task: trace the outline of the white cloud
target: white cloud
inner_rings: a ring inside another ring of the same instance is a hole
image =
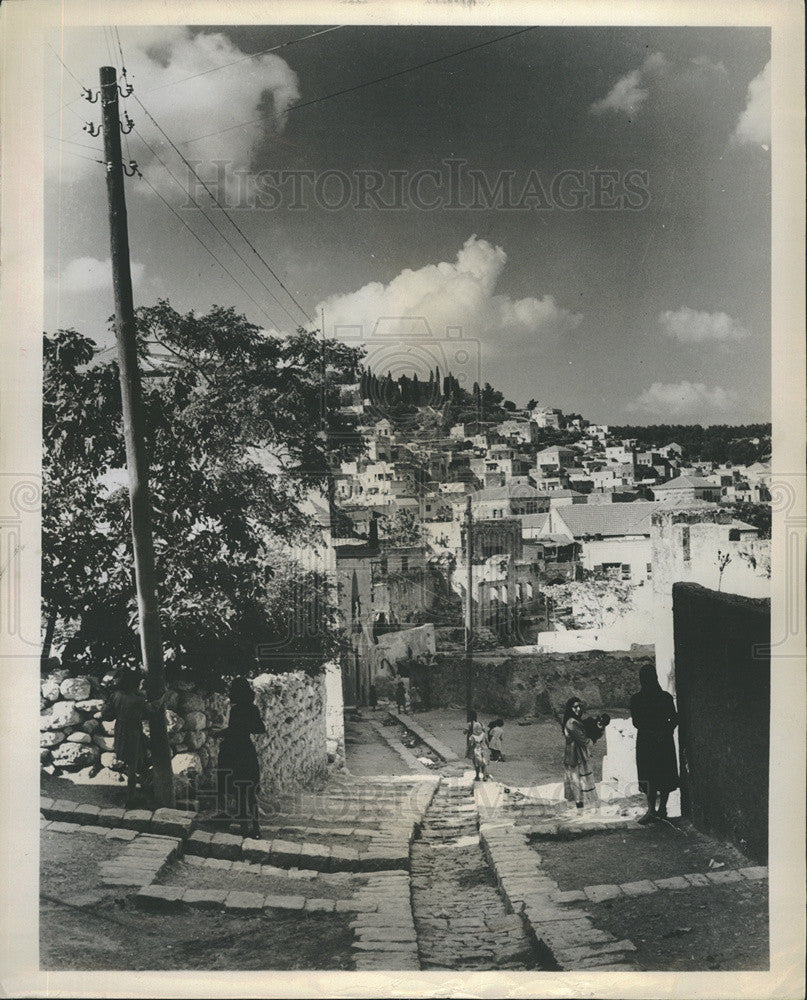
[[[247,59],[238,47],[221,33],[195,33],[184,27],[120,28],[128,76],[139,98],[189,160],[203,165],[197,168],[206,181],[214,176],[213,161],[225,161],[231,170],[248,169],[254,150],[263,137],[282,131],[287,110],[299,96],[296,75],[282,58],[271,53]],[[94,139],[81,130],[81,120],[100,122],[100,105],[77,101],[49,121],[46,132],[72,141],[62,144],[48,143],[54,154],[48,157],[51,172],[68,181],[101,174],[89,151],[73,143],[78,143],[103,150],[102,137]],[[99,29],[65,30],[61,58],[82,84],[99,90],[99,64],[111,62]],[[132,96],[124,105],[137,130],[184,182],[187,170]],[[177,195],[179,190],[134,133],[128,139],[141,169],[152,183]],[[79,87],[52,57],[47,63],[50,79],[48,88],[57,107],[70,101]],[[253,124],[230,129],[231,125],[252,119],[261,119]],[[185,146],[183,141],[201,136],[207,137]],[[136,190],[149,191],[142,184]]]
[[[655,75],[663,74],[667,67],[667,60],[661,52],[655,52],[648,55],[640,68],[632,71],[617,81],[605,97],[594,102],[589,109],[592,114],[599,115],[610,112],[623,113],[633,118],[639,106],[649,97],[649,90],[644,84]]]
[[[702,382],[682,381],[678,383],[666,383],[655,382],[640,394],[638,398],[625,405],[628,412],[652,416],[665,421],[680,419],[689,419],[704,423],[710,421],[711,417],[723,415],[736,401],[736,394],[717,386],[710,389]]]
[[[693,310],[687,306],[675,311],[664,311],[659,316],[659,321],[667,334],[682,343],[727,342],[735,342],[749,337],[749,332],[724,312],[711,313]]]
[[[473,235],[466,241],[453,262],[442,262],[404,271],[385,285],[374,281],[349,294],[334,296],[317,306],[316,315],[324,308],[327,334],[347,339],[357,339],[368,344],[368,363],[375,369],[425,372],[438,363],[443,373],[449,367],[459,379],[463,373],[469,383],[480,378],[473,365],[480,355],[511,350],[516,342],[522,354],[578,327],[583,317],[559,306],[551,295],[515,299],[494,292],[507,260],[505,250]],[[451,338],[459,333],[468,346],[467,351]]]
[[[770,85],[771,64],[770,60],[759,75],[749,83],[745,109],[738,121],[731,138],[734,143],[739,144],[747,143],[768,146],[771,140],[771,98]]]
[[[96,291],[112,288],[112,280],[111,259],[101,260],[87,256],[74,259],[61,269],[59,280],[59,287],[62,292],[73,293],[80,293]],[[137,284],[143,276],[144,266],[141,262],[131,261],[132,284]]]

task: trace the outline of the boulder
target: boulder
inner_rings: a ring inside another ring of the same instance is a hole
[[[212,728],[224,728],[228,725],[230,706],[229,699],[223,694],[215,692],[208,695],[205,701],[205,712],[207,716],[209,724]]]
[[[114,737],[101,734],[100,732],[93,735],[92,740],[96,747],[103,751],[112,751],[114,748]]]
[[[51,750],[47,748],[40,748],[40,764],[46,764],[50,763],[51,759]]]
[[[92,745],[88,746],[73,742],[66,741],[52,751],[52,761],[57,766],[69,770],[77,770],[90,767],[99,761],[100,755],[98,748]]]
[[[57,686],[70,675],[70,669],[63,667],[58,667],[55,669],[51,669],[47,671],[42,682],[54,681]],[[59,662],[57,658],[55,662]]]
[[[180,694],[178,691],[171,689],[167,689],[165,693],[164,705],[167,710],[175,711],[179,701]]]
[[[184,717],[190,713],[203,712],[205,707],[205,702],[203,697],[198,693],[191,691],[184,691],[179,694],[177,709]]]
[[[92,693],[92,686],[89,678],[85,676],[64,678],[59,687],[61,695],[65,700],[80,701],[89,699]]]
[[[116,759],[114,753],[108,752],[102,752],[100,758],[101,766],[107,769],[112,769]]]
[[[52,748],[57,746],[63,742],[66,738],[64,733],[60,731],[49,731],[40,733],[40,748]]]
[[[101,713],[105,703],[103,699],[83,699],[76,702],[76,708],[80,711],[88,714],[95,718],[100,718]]]
[[[198,754],[184,752],[176,755],[172,760],[172,768],[175,778],[175,789],[179,794],[187,795],[193,791],[203,774],[201,761]]]
[[[60,698],[60,690],[59,683],[56,678],[51,676],[43,681],[41,685],[41,694],[44,699],[49,702],[54,702]]]
[[[198,731],[207,728],[207,717],[202,711],[192,711],[185,715],[185,729],[190,732]]]
[[[89,719],[85,720],[81,727],[83,731],[92,735],[98,731],[101,727],[101,722],[90,717]]]
[[[196,750],[203,746],[207,739],[207,735],[205,731],[197,731],[193,732],[190,732],[185,735],[185,741],[189,749]]]
[[[47,712],[40,716],[40,731],[43,732],[51,728],[51,713]]]
[[[172,747],[177,748],[180,744],[184,744],[184,735],[181,730],[168,735],[169,742]]]
[[[170,709],[165,711],[166,722],[166,726],[169,738],[177,735],[181,733],[184,727],[184,721],[180,715]]]
[[[92,720],[95,721],[104,735],[110,736],[114,735],[115,725],[115,720],[103,720],[99,722],[96,720]]]
[[[70,733],[67,737],[67,741],[84,745],[91,745],[93,742],[92,736],[84,732],[79,730]]]
[[[82,721],[79,713],[76,709],[74,701],[68,700],[64,701],[55,702],[51,711],[51,722],[50,724],[52,729],[63,729],[69,726],[73,726],[77,725]]]

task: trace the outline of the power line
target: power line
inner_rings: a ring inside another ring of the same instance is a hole
[[[182,225],[214,260],[230,278],[271,322],[276,325],[276,321],[269,315],[263,307],[234,276],[218,257],[176,211],[171,205],[146,177],[142,175],[142,178],[152,191],[178,220]]]
[[[290,106],[287,110],[286,114],[304,109],[339,96],[343,96],[378,83],[384,82],[451,59],[459,56],[526,33],[535,30],[537,26],[531,26],[468,47],[386,75],[372,79],[308,101]],[[180,141],[179,145],[186,145],[242,127],[262,122],[264,118],[255,118],[226,128],[189,139]]]
[[[175,182],[183,193],[189,198],[227,245],[250,271],[264,290],[290,318],[292,322],[296,322],[293,315],[283,305],[274,293],[265,285],[260,276],[243,257],[235,246],[231,243],[226,234],[222,231],[204,208],[197,202],[156,151],[135,127],[134,132]],[[276,320],[272,319],[273,323],[278,326]]]
[[[218,206],[232,225],[294,303],[305,318],[309,323],[314,322],[277,274],[230,215],[206,183],[199,175],[178,147],[154,118],[135,93],[134,98],[152,122],[157,128]]]
[[[281,49],[328,33],[344,27],[346,25],[337,25],[293,39],[267,49],[245,55],[237,59],[180,79],[162,84],[144,91],[144,94],[152,93],[168,87],[174,86],[243,62]]]
[[[63,67],[83,90],[84,86],[80,81],[64,62],[58,53],[48,41],[46,43]]]

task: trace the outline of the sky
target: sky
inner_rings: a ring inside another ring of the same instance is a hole
[[[121,103],[135,127],[124,139],[124,160],[135,159],[141,174],[125,181],[136,306],[166,298],[181,312],[230,305],[269,331],[324,323],[326,334],[366,344],[370,365],[382,372],[450,370],[465,384],[490,382],[521,406],[531,399],[604,423],[745,423],[770,420],[770,36],[766,28],[383,27],[300,25],[248,27],[77,29],[52,34],[45,48],[46,329],[75,327],[106,347],[113,343],[106,321],[113,311],[102,141],[82,129],[85,122],[100,122],[99,105],[79,99],[79,84],[97,90],[99,65],[125,65],[134,94]],[[179,151],[229,210],[240,235],[179,156]]]

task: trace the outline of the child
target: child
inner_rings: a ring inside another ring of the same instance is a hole
[[[611,721],[610,717],[607,713],[603,713],[593,718],[587,717],[581,721],[588,737],[595,744],[603,735],[606,727]]]
[[[488,741],[488,745],[490,749],[490,757],[492,761],[499,761],[504,762],[503,749],[503,720],[500,718],[494,720],[489,724]]]
[[[482,780],[489,780],[487,767],[488,761],[488,747],[487,740],[484,729],[480,723],[477,721],[472,724],[469,740],[472,750],[472,759],[475,771],[475,780],[480,780],[480,773],[482,776]]]
[[[468,716],[468,722],[466,726],[463,730],[466,740],[466,751],[465,755],[468,760],[473,760],[473,747],[471,739],[474,724],[477,722],[477,714],[475,710],[471,710]]]
[[[115,720],[113,746],[117,766],[127,777],[126,809],[133,808],[138,776],[143,787],[143,776],[146,771],[145,740],[142,723],[150,717],[151,707],[144,697],[138,693],[140,678],[139,671],[127,668],[119,675],[116,690],[108,699],[102,713],[102,718],[107,721]]]
[[[404,684],[402,680],[399,680],[396,687],[396,699],[397,709],[399,713],[404,713],[406,705],[406,693]]]

